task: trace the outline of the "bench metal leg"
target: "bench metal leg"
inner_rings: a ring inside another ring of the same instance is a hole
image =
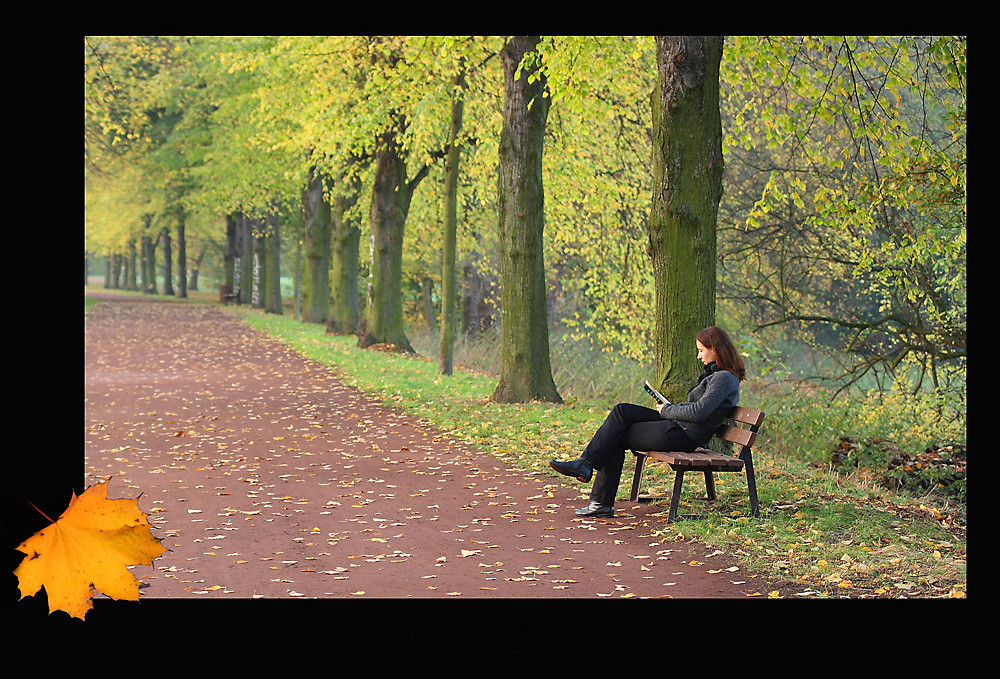
[[[676,470],[667,523],[672,523],[677,516],[678,505],[682,487],[684,470]]]
[[[714,480],[714,473],[711,471],[704,471],[707,496],[708,501],[714,501],[716,498],[716,494]]]
[[[630,501],[636,501],[638,500],[646,457],[645,455],[637,454],[635,457],[635,467],[630,497]]]
[[[759,505],[753,463],[752,454],[748,454],[744,459],[744,467],[746,472],[747,478],[748,489],[751,507],[751,515],[756,518],[760,517]]]

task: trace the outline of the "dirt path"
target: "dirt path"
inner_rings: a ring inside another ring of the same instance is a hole
[[[510,469],[499,460],[343,385],[331,371],[303,357],[212,306],[109,297],[86,319],[85,428],[87,486],[111,476],[109,497],[138,497],[168,551],[151,565],[132,568],[144,583],[143,598],[560,598],[687,597],[740,598],[767,594],[774,586],[744,572],[730,556],[686,543],[663,543],[652,533],[661,518],[646,516],[662,508],[621,504],[615,519],[584,520],[572,513],[581,504],[580,493],[553,476]]]

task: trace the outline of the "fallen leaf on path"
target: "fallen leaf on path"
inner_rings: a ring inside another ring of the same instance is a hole
[[[67,508],[56,521],[21,543],[16,549],[27,555],[14,572],[22,598],[36,594],[43,586],[46,590],[50,612],[62,610],[81,620],[91,608],[94,589],[113,599],[139,600],[139,582],[125,566],[142,564],[149,565],[166,550],[151,533],[151,527],[144,513],[139,509],[137,499],[107,499],[109,481],[87,488],[79,497],[74,494]]]

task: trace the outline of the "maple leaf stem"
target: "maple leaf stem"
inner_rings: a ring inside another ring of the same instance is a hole
[[[25,501],[30,505],[43,516],[52,523],[56,523],[54,521],[43,512],[29,500]]]

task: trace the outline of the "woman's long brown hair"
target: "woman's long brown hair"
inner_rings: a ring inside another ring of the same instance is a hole
[[[728,334],[722,329],[716,326],[711,326],[704,329],[697,334],[697,341],[704,346],[713,350],[716,356],[716,363],[719,368],[734,373],[741,382],[745,379],[745,365]]]

